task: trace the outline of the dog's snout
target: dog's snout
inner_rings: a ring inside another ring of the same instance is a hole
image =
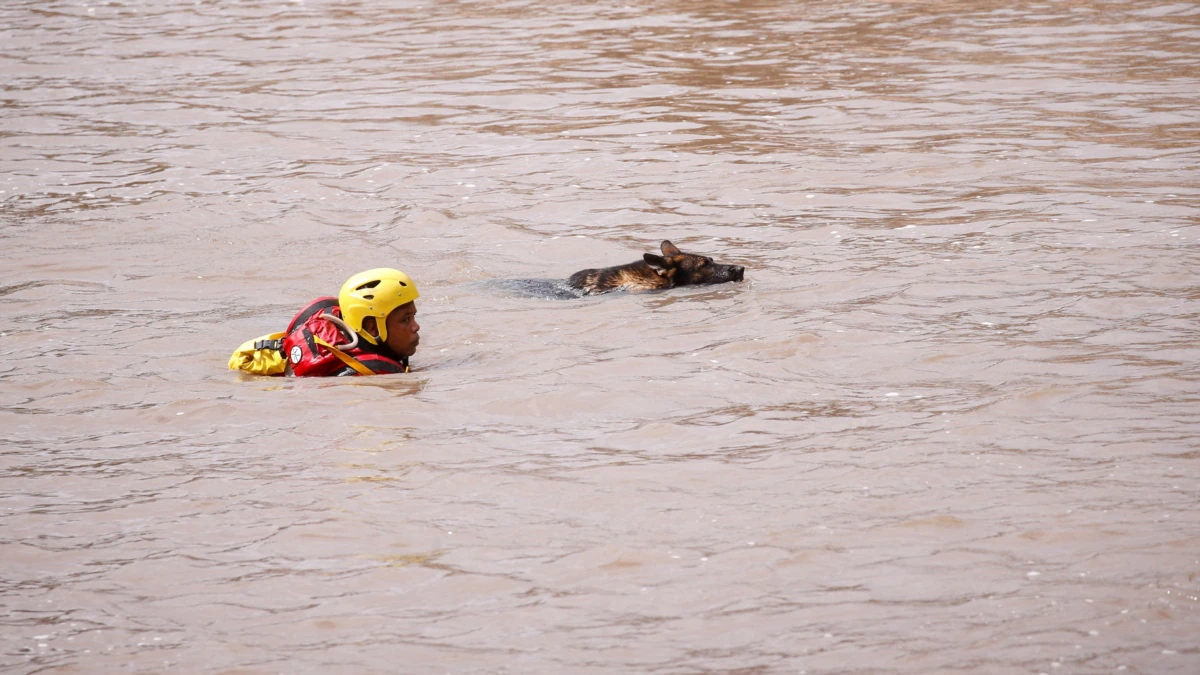
[[[733,266],[731,270],[731,278],[736,281],[742,281],[744,276],[744,266]]]

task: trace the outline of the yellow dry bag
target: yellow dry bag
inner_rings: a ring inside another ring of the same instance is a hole
[[[281,340],[288,334],[280,332],[270,334],[245,342],[235,350],[229,360],[229,369],[238,370],[257,375],[283,375],[287,366],[287,361],[280,349]]]

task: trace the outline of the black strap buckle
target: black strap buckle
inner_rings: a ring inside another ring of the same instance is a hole
[[[281,351],[282,349],[283,341],[278,339],[272,340],[268,339],[259,340],[254,343],[254,350],[267,349],[277,351]]]

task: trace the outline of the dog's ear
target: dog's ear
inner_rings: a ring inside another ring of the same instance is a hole
[[[672,256],[681,255],[682,251],[679,249],[668,240],[664,240],[661,245],[662,254],[666,256]]]
[[[643,258],[646,263],[658,274],[669,278],[673,276],[677,268],[671,264],[664,258],[650,253],[646,253]]]

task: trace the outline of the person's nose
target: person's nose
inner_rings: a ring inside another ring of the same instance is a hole
[[[420,330],[420,325],[414,319],[413,324],[413,332],[417,334]]]

